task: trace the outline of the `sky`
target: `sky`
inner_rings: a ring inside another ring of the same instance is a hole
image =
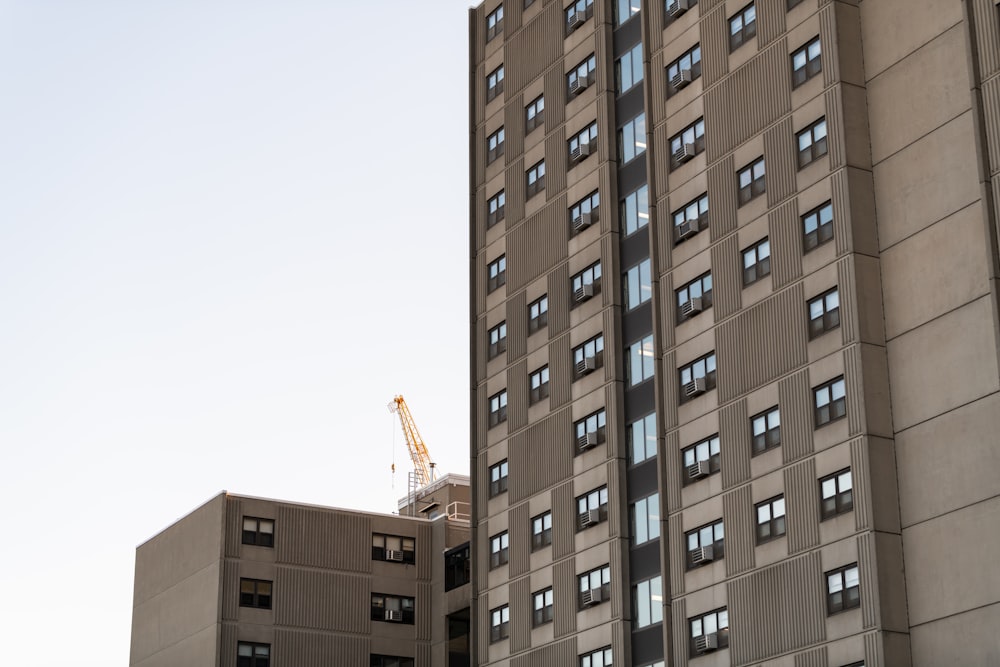
[[[403,394],[440,471],[468,474],[469,417],[467,0],[405,1],[279,0],[0,0],[0,494],[6,528],[0,558],[8,592],[0,614],[6,662],[24,667],[59,665],[128,665],[135,547],[221,491],[390,513],[405,490],[409,461],[398,420],[386,408],[395,394]]]

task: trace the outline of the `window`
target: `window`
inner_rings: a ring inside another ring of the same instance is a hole
[[[507,330],[505,321],[501,323],[489,330],[489,339],[488,358],[491,359],[506,351],[506,344]]]
[[[371,593],[371,620],[408,624],[414,625],[414,598],[389,595],[377,593]]]
[[[648,194],[648,185],[643,185],[635,191],[627,195],[621,202],[621,220],[623,221],[626,235],[630,235],[642,228],[646,227],[649,221]]]
[[[646,149],[646,131],[644,114],[640,114],[624,124],[618,131],[618,157],[622,164],[626,163],[643,154]]]
[[[677,319],[678,323],[682,322],[711,307],[712,303],[712,279],[711,272],[707,272],[676,290],[677,312]]]
[[[610,596],[610,567],[607,565],[578,576],[578,605],[580,609],[592,606],[608,600]]]
[[[552,517],[551,512],[546,512],[532,519],[532,552],[541,549],[551,544],[552,540]]]
[[[509,636],[509,630],[510,614],[508,605],[504,605],[490,611],[490,642],[494,643],[506,638]]]
[[[689,9],[698,4],[698,0],[665,0],[666,18],[666,24],[668,25],[682,15]]]
[[[270,667],[270,645],[258,643],[238,642],[237,661],[237,667]]]
[[[715,353],[712,352],[679,369],[681,396],[681,403],[716,387],[716,362]]]
[[[529,312],[528,329],[530,334],[539,330],[547,325],[547,295],[531,303],[528,308]]]
[[[504,564],[507,564],[509,559],[509,541],[508,532],[506,531],[490,538],[490,569],[494,569]]]
[[[713,523],[700,527],[685,533],[686,547],[686,566],[689,570],[724,558],[724,528],[722,519]]]
[[[502,255],[488,265],[488,276],[487,291],[490,293],[506,283],[505,277],[506,263],[505,255]]]
[[[489,495],[491,498],[507,491],[508,483],[508,461],[504,460],[490,467],[490,482]]]
[[[271,609],[272,589],[272,582],[268,581],[242,578],[240,580],[240,606],[264,609]]]
[[[853,510],[853,490],[851,469],[845,469],[820,480],[821,500],[821,519],[825,520]]]
[[[251,517],[243,517],[242,540],[242,544],[269,547],[274,547],[274,521],[270,519],[266,519]]]
[[[603,366],[603,345],[604,347],[603,334],[598,336],[573,349],[574,375],[574,381]]]
[[[407,563],[411,564],[415,563],[415,539],[411,537],[405,537],[381,534],[372,535],[372,560]]]
[[[810,339],[816,338],[826,332],[836,328],[840,325],[839,312],[839,293],[837,288],[834,288],[808,301],[809,319],[809,329]]]
[[[487,92],[486,97],[488,102],[492,100],[498,95],[503,92],[504,68],[502,64],[498,68],[490,73],[487,78]]]
[[[802,2],[802,0],[787,0],[787,9],[790,10]]]
[[[834,232],[833,227],[832,202],[828,202],[802,216],[803,230],[803,243],[804,251],[807,252],[832,239]]]
[[[545,182],[545,164],[543,159],[531,167],[526,173],[526,182],[527,188],[525,197],[530,198],[544,190]]]
[[[666,70],[667,78],[667,97],[670,97],[701,76],[701,56],[700,43],[669,64]]]
[[[792,83],[794,89],[822,71],[821,44],[818,36],[799,49],[792,53]]]
[[[593,6],[593,0],[578,0],[572,4],[565,10],[566,16],[566,33],[568,34],[572,32],[593,16],[594,9]]]
[[[685,485],[701,478],[717,472],[721,469],[720,444],[719,435],[714,435],[702,441],[684,449],[682,453],[682,459],[685,470],[683,476],[683,481]]]
[[[814,406],[815,423],[817,428],[846,416],[845,382],[842,376],[818,387],[814,388]]]
[[[576,453],[578,454],[605,441],[606,435],[606,413],[603,409],[589,415],[574,423],[574,432],[576,440]]]
[[[827,606],[829,615],[860,606],[859,575],[857,563],[826,573],[827,591]]]
[[[797,134],[798,158],[798,165],[800,170],[828,152],[827,129],[825,117],[817,121]]]
[[[507,415],[507,394],[506,389],[490,397],[489,402],[489,427],[491,428],[501,423],[506,421]]]
[[[414,667],[415,662],[414,658],[406,657],[378,655],[372,654],[370,661],[370,667]]]
[[[732,52],[756,35],[756,12],[754,3],[752,3],[729,19],[730,36],[729,41],[730,52]]]
[[[503,127],[502,127],[488,137],[488,143],[487,164],[491,163],[504,154],[505,131]]]
[[[659,538],[660,534],[660,522],[659,499],[658,492],[647,497],[640,499],[631,505],[630,510],[632,529],[633,544],[637,546]]]
[[[530,388],[529,393],[529,402],[533,404],[549,396],[549,370],[547,365],[530,374],[529,381]]]
[[[580,656],[579,667],[613,667],[612,650],[609,646]]]
[[[781,441],[780,422],[780,416],[778,407],[774,407],[751,418],[752,444],[752,455],[757,455],[780,445]]]
[[[689,619],[690,637],[689,653],[692,658],[707,652],[727,647],[729,643],[729,637],[728,614],[727,609],[723,608],[694,618]]]
[[[615,77],[616,93],[620,95],[643,81],[643,68],[642,45],[643,44],[639,43],[620,58],[615,61]]]
[[[738,205],[742,206],[766,191],[765,166],[764,158],[762,157],[738,171]]]
[[[595,222],[599,221],[599,206],[600,202],[598,190],[594,192],[576,203],[569,209],[569,215],[571,227],[571,233],[577,233],[581,232]]]
[[[747,286],[770,274],[770,252],[769,239],[766,238],[749,248],[742,251],[743,274],[743,285]]]
[[[650,413],[644,417],[629,424],[626,431],[630,464],[636,464],[654,458],[657,452],[657,438],[655,413]]]
[[[595,82],[596,78],[596,56],[592,53],[589,57],[580,63],[572,70],[567,75],[568,96],[571,98],[580,93]]]
[[[670,169],[674,170],[705,150],[704,127],[704,119],[699,119],[692,124],[671,138],[670,148],[671,154]]]
[[[640,0],[616,0],[614,8],[614,26],[618,27],[640,12]]]
[[[756,527],[756,543],[761,544],[785,535],[786,530],[785,511],[785,502],[783,494],[755,505]]]
[[[571,138],[568,142],[568,149],[570,165],[571,166],[584,160],[597,149],[597,123],[595,122]]]
[[[500,190],[497,194],[490,198],[488,201],[487,228],[491,227],[503,219],[505,211],[505,194],[504,190]]]
[[[571,278],[571,285],[574,303],[578,304],[601,292],[601,265],[599,260]]]
[[[655,364],[655,355],[653,337],[651,334],[625,348],[628,361],[626,368],[626,379],[628,387],[636,386],[642,382],[653,377]]]
[[[445,591],[449,591],[471,582],[471,552],[470,543],[466,543],[444,552],[445,587]]]
[[[578,513],[577,526],[578,531],[589,527],[607,519],[608,515],[608,500],[607,487],[605,486],[594,490],[589,493],[577,498]]]
[[[529,133],[544,124],[544,96],[539,96],[526,107],[526,117],[525,132]]]
[[[708,226],[708,197],[707,193],[690,202],[672,214],[673,218],[675,243],[679,243],[694,235]]]
[[[524,8],[528,8],[530,6],[534,3],[534,0],[524,0]]]
[[[651,263],[649,257],[626,271],[624,282],[624,300],[626,310],[630,310],[650,300],[652,296],[651,275]]]
[[[550,587],[546,589],[533,594],[533,617],[532,619],[533,627],[537,627],[553,621],[553,589]]]
[[[487,33],[486,37],[487,43],[503,31],[503,5],[501,4],[492,12],[488,15],[486,20],[487,24]]]
[[[634,616],[634,628],[642,628],[663,621],[663,597],[661,576],[656,576],[647,580],[638,582],[632,589]]]

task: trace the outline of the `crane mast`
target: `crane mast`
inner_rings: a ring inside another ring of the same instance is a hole
[[[425,486],[433,481],[434,466],[425,443],[421,437],[411,413],[402,395],[397,395],[388,405],[389,411],[397,414],[401,425],[414,470],[414,477],[418,487]]]

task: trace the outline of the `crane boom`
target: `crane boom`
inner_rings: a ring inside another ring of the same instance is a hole
[[[411,413],[402,395],[398,395],[387,405],[390,411],[398,415],[413,465],[418,486],[422,487],[433,481],[433,464],[427,448],[421,437]]]

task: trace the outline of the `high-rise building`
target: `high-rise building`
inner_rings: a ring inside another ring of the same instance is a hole
[[[470,11],[473,649],[477,664],[546,667],[775,665],[801,667],[1000,665],[1000,407],[997,198],[1000,194],[1000,12],[993,0],[489,0]]]

